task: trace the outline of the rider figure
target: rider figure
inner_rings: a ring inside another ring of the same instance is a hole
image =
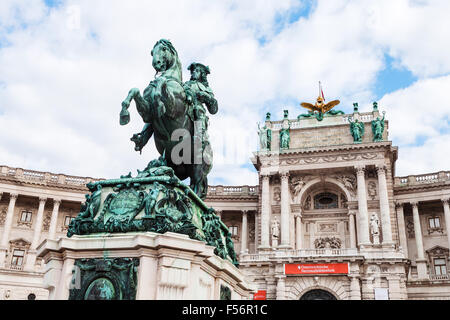
[[[209,67],[199,63],[193,63],[187,68],[191,73],[191,79],[184,84],[184,86],[190,106],[189,114],[192,119],[197,125],[194,135],[194,139],[200,139],[201,143],[202,151],[204,150],[209,138],[207,134],[208,122],[209,119],[206,113],[206,110],[203,104],[205,104],[211,114],[217,113],[218,109],[218,104],[210,87],[207,80],[207,76],[210,72]]]

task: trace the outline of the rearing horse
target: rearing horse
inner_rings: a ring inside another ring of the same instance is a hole
[[[120,114],[120,125],[126,125],[130,120],[128,109],[132,100],[136,102],[136,107],[145,124],[143,130],[130,139],[136,143],[135,150],[140,152],[154,134],[156,148],[165,159],[169,167],[173,168],[176,175],[182,180],[190,177],[190,185],[194,192],[202,199],[206,198],[207,188],[207,174],[211,171],[212,163],[206,163],[203,156],[200,164],[194,162],[194,148],[191,148],[190,163],[175,164],[172,160],[172,150],[181,141],[172,139],[172,135],[176,129],[184,129],[188,131],[190,139],[189,144],[193,145],[194,129],[194,124],[188,112],[190,107],[185,90],[183,86],[181,64],[177,52],[169,40],[161,39],[154,46],[150,54],[153,56],[152,65],[157,72],[155,79],[151,81],[141,96],[139,89],[132,87],[127,97],[122,103],[122,110]],[[207,153],[206,158],[212,157],[212,152],[209,148],[201,151]]]

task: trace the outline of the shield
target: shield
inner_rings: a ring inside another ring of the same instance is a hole
[[[122,189],[119,193],[115,194],[109,205],[107,212],[104,217],[104,223],[111,219],[123,221],[131,221],[139,212],[143,206],[143,194],[133,189]]]

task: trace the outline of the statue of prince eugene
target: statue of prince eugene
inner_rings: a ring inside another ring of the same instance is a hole
[[[203,201],[207,193],[208,183],[207,176],[211,169],[213,155],[208,135],[208,112],[215,115],[218,111],[218,104],[208,83],[207,76],[210,72],[209,67],[199,63],[191,63],[188,68],[191,73],[191,79],[183,84],[181,63],[176,50],[169,40],[162,39],[157,41],[152,50],[152,65],[156,71],[155,79],[150,82],[142,96],[138,88],[131,89],[122,104],[120,115],[120,125],[127,125],[130,120],[129,107],[133,99],[137,110],[145,123],[141,132],[133,135],[131,139],[135,144],[135,150],[140,152],[153,135],[160,157],[149,162],[143,171],[137,170],[137,177],[132,177],[131,173],[117,179],[97,181],[86,184],[92,194],[88,194],[79,214],[70,224],[67,236],[101,233],[110,233],[148,231],[160,233],[171,232],[186,234],[191,238],[203,241],[215,247],[215,254],[237,265],[236,255],[229,230],[216,214],[213,208],[209,208]],[[185,185],[182,181],[190,177],[190,186]]]

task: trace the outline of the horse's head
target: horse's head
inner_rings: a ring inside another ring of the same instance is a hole
[[[169,40],[161,39],[154,46],[151,52],[152,57],[153,55],[152,65],[157,72],[163,72],[168,70],[174,68],[180,69],[179,76],[181,82],[181,64],[178,58],[177,52]]]

